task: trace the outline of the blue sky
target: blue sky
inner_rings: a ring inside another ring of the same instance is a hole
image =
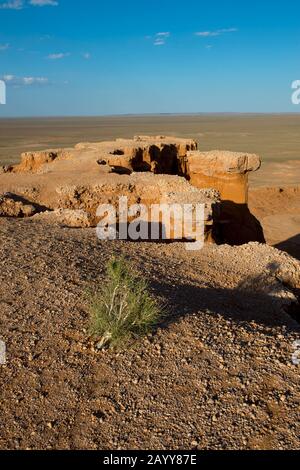
[[[214,112],[298,112],[300,108],[291,103],[291,83],[300,78],[300,3],[290,0],[260,0],[244,1],[216,0],[212,2],[197,0],[84,0],[0,0],[0,78],[7,82],[7,104],[0,106],[0,116],[102,115],[111,114]]]

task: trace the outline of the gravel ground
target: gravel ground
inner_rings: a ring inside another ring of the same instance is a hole
[[[0,278],[0,338],[7,344],[7,364],[0,367],[0,449],[296,449],[300,447],[300,393],[299,366],[292,364],[293,342],[300,338],[300,326],[289,314],[288,305],[294,297],[278,280],[278,272],[283,269],[299,275],[299,264],[287,255],[267,246],[252,244],[237,248],[208,246],[200,252],[187,252],[183,244],[170,244],[99,242],[91,229],[72,229],[47,226],[37,222],[0,219]],[[88,316],[84,293],[87,287],[96,286],[103,282],[105,262],[114,254],[125,254],[149,282],[153,293],[168,304],[168,317],[155,332],[124,351],[97,352],[87,334]],[[300,314],[295,306],[292,313]]]

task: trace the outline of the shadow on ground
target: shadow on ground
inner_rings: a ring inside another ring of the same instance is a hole
[[[278,243],[280,244],[275,245],[275,248],[280,249],[278,250],[284,251],[292,256],[297,259],[300,260],[300,234],[297,235],[285,241]]]
[[[224,318],[246,326],[254,322],[266,327],[266,335],[271,333],[267,330],[271,327],[280,327],[285,326],[289,332],[300,332],[300,305],[296,303],[288,305],[288,300],[285,305],[282,299],[278,297],[278,281],[274,280],[274,286],[270,281],[270,276],[272,276],[272,272],[268,272],[255,277],[250,277],[233,289],[218,287],[203,287],[191,284],[173,285],[161,282],[152,284],[153,289],[164,299],[169,307],[163,327],[165,327],[183,317],[187,315],[204,312],[211,315],[220,315]],[[270,267],[275,272],[278,266],[274,263]],[[264,292],[262,286],[268,286]]]
[[[258,219],[252,214],[247,204],[238,204],[232,201],[224,200],[221,204],[220,211],[219,238],[220,244],[225,243],[233,246],[237,246],[252,242],[266,243],[266,242],[262,226]]]

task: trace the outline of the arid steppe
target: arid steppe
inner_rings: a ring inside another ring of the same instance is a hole
[[[18,161],[21,152],[39,150],[47,148],[72,146],[78,142],[87,141],[91,142],[119,138],[130,138],[134,135],[165,135],[196,139],[199,143],[201,150],[224,149],[235,151],[241,151],[260,154],[264,162],[282,162],[300,160],[300,114],[275,114],[271,115],[259,114],[192,114],[190,115],[156,115],[97,117],[0,119],[0,164],[14,163]]]

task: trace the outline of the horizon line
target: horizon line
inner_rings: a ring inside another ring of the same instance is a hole
[[[248,111],[238,112],[219,111],[217,112],[200,112],[166,113],[130,113],[110,114],[106,114],[76,115],[78,114],[70,115],[34,115],[30,116],[26,115],[18,116],[0,116],[0,120],[9,119],[54,119],[83,118],[101,118],[124,117],[144,117],[151,116],[155,117],[166,116],[199,116],[220,115],[218,116],[227,115],[237,115],[235,116],[247,115],[300,115],[300,111],[296,112],[290,111],[276,112],[278,111],[270,112],[246,112]]]

